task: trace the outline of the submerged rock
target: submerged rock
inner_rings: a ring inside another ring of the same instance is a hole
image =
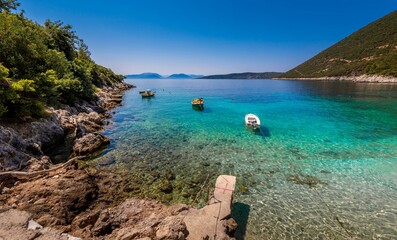
[[[302,176],[297,174],[293,175],[289,175],[287,178],[287,180],[296,184],[305,185],[309,186],[310,187],[315,187],[319,184],[321,184],[325,185],[326,183],[320,180],[318,177],[310,175],[306,175]]]

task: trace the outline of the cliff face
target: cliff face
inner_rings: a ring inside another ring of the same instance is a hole
[[[99,149],[109,143],[108,139],[100,134],[105,118],[111,116],[105,112],[121,102],[121,96],[117,93],[130,87],[129,85],[122,83],[109,87],[105,87],[98,94],[98,100],[90,102],[83,102],[73,107],[65,105],[62,109],[48,109],[49,115],[48,117],[36,120],[2,120],[0,127],[0,171],[7,171],[14,170],[33,171],[48,168],[50,164],[65,161],[68,157],[89,154]]]
[[[295,68],[280,76],[280,78],[319,78],[323,77],[360,76],[366,75],[371,76],[384,76],[397,78],[397,11],[395,11],[374,22],[373,22],[359,30]]]

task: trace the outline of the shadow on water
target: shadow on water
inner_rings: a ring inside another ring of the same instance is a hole
[[[271,133],[269,129],[264,126],[262,126],[258,129],[254,129],[250,127],[246,127],[246,129],[250,132],[255,135],[264,137],[265,138],[271,137]]]
[[[264,126],[261,126],[259,130],[260,131],[258,131],[254,134],[257,135],[265,137],[270,137],[271,135],[270,130]]]
[[[196,106],[192,105],[192,109],[196,111],[200,111],[198,112],[204,111],[204,107],[198,106]]]
[[[238,225],[237,231],[236,229],[235,236],[236,240],[241,240],[245,239],[247,224],[250,210],[250,206],[246,204],[238,202],[234,203],[233,202],[232,209],[232,214],[233,220],[234,218]]]
[[[196,107],[192,106],[192,109],[198,112],[209,113],[213,112],[212,111],[211,108],[205,107],[203,109]]]

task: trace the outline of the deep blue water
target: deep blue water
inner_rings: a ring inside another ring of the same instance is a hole
[[[127,80],[138,87],[124,93],[125,99],[122,106],[114,110],[113,123],[107,127],[105,134],[112,140],[109,149],[95,161],[100,162],[104,159],[112,159],[119,168],[132,172],[131,176],[142,179],[140,194],[144,197],[155,197],[169,203],[185,202],[195,196],[197,189],[209,174],[214,180],[217,174],[231,174],[237,176],[237,185],[234,201],[234,215],[241,225],[237,235],[249,239],[345,239],[349,238],[364,239],[397,239],[397,85],[315,81],[247,80]],[[244,116],[247,112],[257,114],[262,120],[261,131],[255,133],[244,127]],[[196,97],[204,97],[206,109],[202,112],[193,110],[189,101]],[[138,91],[147,88],[155,89],[157,93],[153,99],[142,99]],[[164,190],[164,178],[171,188]]]

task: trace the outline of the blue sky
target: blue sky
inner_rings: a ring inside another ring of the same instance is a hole
[[[397,9],[397,0],[303,0],[299,1],[287,0],[270,1],[262,0],[118,0],[111,1],[98,0],[20,0],[22,9],[26,11],[25,15],[41,24],[47,19],[59,20],[72,25],[77,34],[87,43],[95,61],[122,74],[149,72],[157,72],[161,74],[181,73],[210,74],[240,72],[286,71],[308,59],[362,27],[379,18]]]

